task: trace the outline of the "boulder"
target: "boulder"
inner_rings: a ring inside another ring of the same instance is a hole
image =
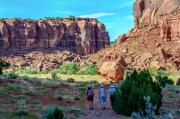
[[[124,62],[124,59],[121,57],[116,60],[114,61],[108,61],[104,62],[99,70],[101,76],[105,77],[110,80],[116,81],[123,80],[124,74],[125,66],[123,62]]]

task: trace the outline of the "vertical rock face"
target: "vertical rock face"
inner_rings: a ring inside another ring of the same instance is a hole
[[[134,7],[135,27],[143,27],[149,25],[157,25],[158,28],[159,26],[160,32],[160,36],[164,41],[177,40],[180,36],[180,0],[136,0],[135,4],[134,2]]]
[[[107,45],[109,45],[109,41],[110,42],[108,33],[105,29],[105,26],[97,21],[96,19],[74,18],[66,18],[62,19],[48,19],[36,20],[8,19],[4,19],[0,20],[0,43],[1,53],[4,52],[12,51],[17,50],[25,50],[41,48],[47,49],[48,48],[63,48],[68,49],[76,53],[83,55],[85,55],[96,52],[103,48]]]

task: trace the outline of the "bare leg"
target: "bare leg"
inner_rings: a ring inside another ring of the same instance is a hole
[[[91,101],[91,108],[93,111],[93,101]]]

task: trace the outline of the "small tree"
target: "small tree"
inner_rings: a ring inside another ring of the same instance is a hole
[[[4,73],[2,72],[3,68],[11,66],[10,65],[10,64],[6,62],[1,59],[0,60],[0,75],[2,75]]]
[[[160,86],[165,87],[167,85],[173,85],[174,84],[173,80],[169,79],[169,77],[165,75],[157,75],[156,78],[160,85]]]
[[[146,106],[146,103],[144,99],[144,96],[149,96],[151,100],[151,102],[156,108],[155,112],[157,113],[159,110],[162,103],[162,94],[160,86],[158,82],[153,82],[152,78],[150,74],[149,70],[143,70],[139,72],[138,73],[135,69],[133,72],[128,74],[125,78],[125,80],[123,84],[117,86],[114,102],[112,102],[113,106],[112,107],[115,112],[119,114],[123,114],[129,116],[130,116],[132,112],[137,112],[140,110],[141,110],[146,114],[145,110]]]

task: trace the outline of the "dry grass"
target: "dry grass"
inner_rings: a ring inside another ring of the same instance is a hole
[[[108,81],[103,77],[102,77],[99,75],[72,75],[62,74],[58,74],[57,77],[62,80],[66,80],[70,78],[72,78],[76,80],[74,81],[80,82],[84,82],[97,81],[99,83],[104,83]],[[32,78],[43,78],[41,79],[46,78],[52,78],[51,75],[52,74],[29,74],[31,75],[25,74],[27,75],[22,74],[22,75],[19,76],[28,76]]]

